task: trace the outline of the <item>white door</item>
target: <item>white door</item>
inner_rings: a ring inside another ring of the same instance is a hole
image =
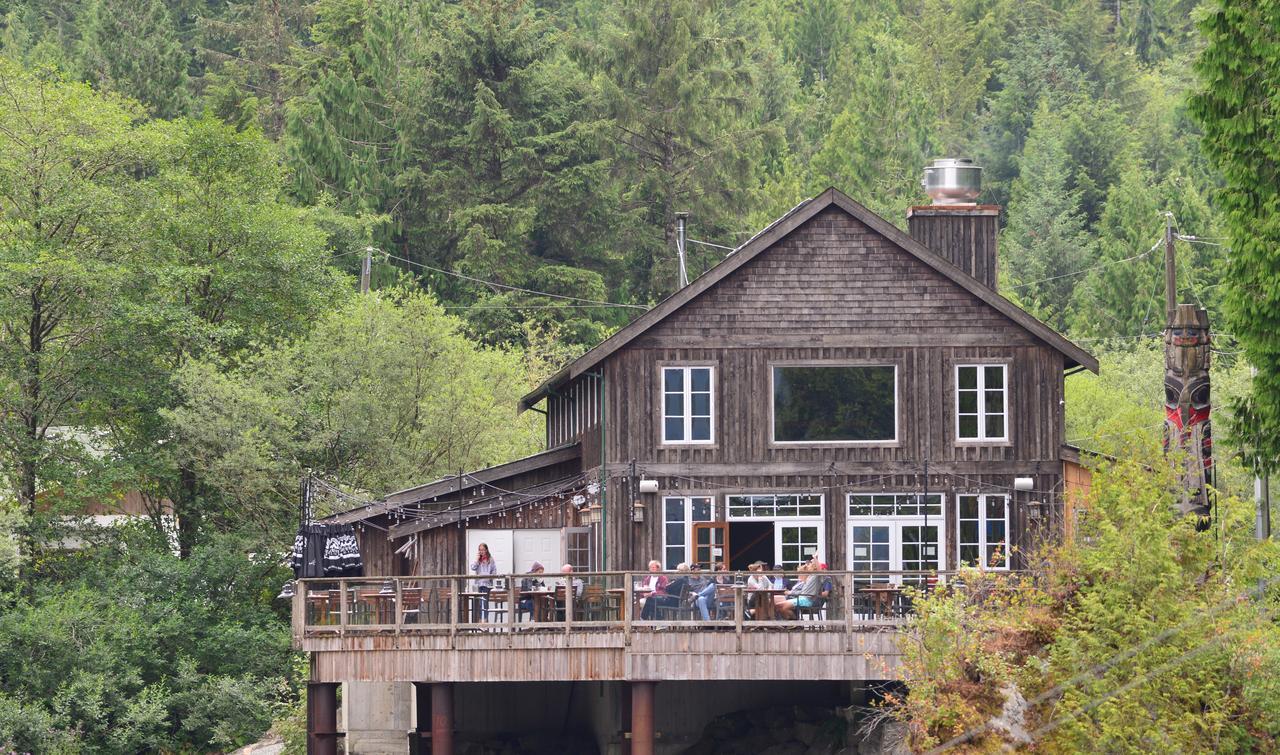
[[[502,568],[503,573],[527,573],[534,560],[542,563],[547,572],[559,572],[562,561],[562,550],[561,529],[516,529],[514,533],[514,560],[509,568]]]

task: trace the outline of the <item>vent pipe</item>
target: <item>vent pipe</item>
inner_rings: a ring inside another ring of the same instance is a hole
[[[934,205],[973,204],[980,194],[982,168],[969,158],[940,158],[925,167],[921,184]]]
[[[688,285],[688,273],[686,255],[686,221],[689,214],[685,212],[676,212],[677,232],[676,241],[679,267],[678,272],[678,287],[682,288]]]

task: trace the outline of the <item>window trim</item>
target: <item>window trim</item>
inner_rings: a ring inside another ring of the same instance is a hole
[[[716,522],[716,497],[712,495],[681,495],[661,494],[660,499],[661,503],[662,547],[658,561],[666,569],[668,548],[682,547],[676,544],[668,544],[667,526],[669,522],[666,515],[666,505],[668,501],[675,500],[681,501],[683,512],[684,542],[683,546],[684,553],[680,561],[690,563],[693,541],[693,527],[694,523],[692,506],[695,499],[705,499],[709,505],[709,519],[696,521]]]
[[[961,499],[971,497],[978,499],[978,534],[979,562],[967,568],[976,568],[982,571],[1009,571],[1012,558],[1012,531],[1009,513],[1010,496],[1002,494],[981,494],[957,493],[955,497],[956,531],[956,560],[957,568],[966,568],[966,564],[962,560],[961,553],[964,545],[974,545],[961,540],[961,521],[975,521],[971,519],[962,519],[960,509]],[[987,522],[986,505],[988,499],[1003,499],[1003,519],[1005,526],[1004,544],[1005,548],[1004,557],[1001,565],[991,566],[986,564],[987,538]]]
[[[770,447],[893,447],[900,445],[903,406],[900,399],[902,366],[897,362],[836,360],[832,361],[796,360],[768,361],[768,388],[767,399],[769,407],[768,443]],[[776,439],[775,370],[779,367],[890,367],[894,370],[893,399],[894,432],[892,439],[860,440],[809,441],[780,441]]]
[[[1009,380],[1010,366],[1007,362],[957,362],[953,369],[954,418],[955,440],[958,445],[1010,444]],[[1004,434],[999,437],[986,437],[986,418],[989,416],[985,409],[985,367],[1000,367],[1003,373],[1002,404],[1002,415],[1004,422]],[[960,427],[960,395],[961,391],[959,375],[960,368],[977,368],[977,425],[980,434],[976,437],[962,437]]]
[[[659,444],[665,446],[687,446],[714,447],[716,443],[717,388],[716,384],[717,372],[715,363],[681,362],[679,363],[659,363],[658,368],[657,412]],[[707,369],[709,373],[709,400],[710,404],[709,425],[709,437],[705,440],[692,440],[692,393],[691,369]],[[668,417],[666,410],[666,374],[667,370],[682,370],[684,374],[682,397],[684,410],[683,419],[686,440],[671,440],[666,437],[666,421]]]

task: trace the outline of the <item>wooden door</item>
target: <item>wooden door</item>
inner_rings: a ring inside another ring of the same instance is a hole
[[[729,527],[727,522],[700,522],[693,525],[693,536],[694,544],[693,555],[694,563],[704,570],[709,570],[716,564],[723,563],[727,565],[729,553]]]

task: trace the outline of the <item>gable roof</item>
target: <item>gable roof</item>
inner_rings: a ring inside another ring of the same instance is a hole
[[[883,218],[834,188],[829,188],[818,196],[799,205],[770,224],[701,276],[671,295],[549,378],[519,401],[518,409],[521,413],[552,393],[556,387],[585,373],[759,255],[828,207],[838,207],[907,252],[932,269],[981,300],[1066,357],[1068,367],[1078,365],[1096,373],[1099,365],[1094,357],[1047,325],[923,245]]]

